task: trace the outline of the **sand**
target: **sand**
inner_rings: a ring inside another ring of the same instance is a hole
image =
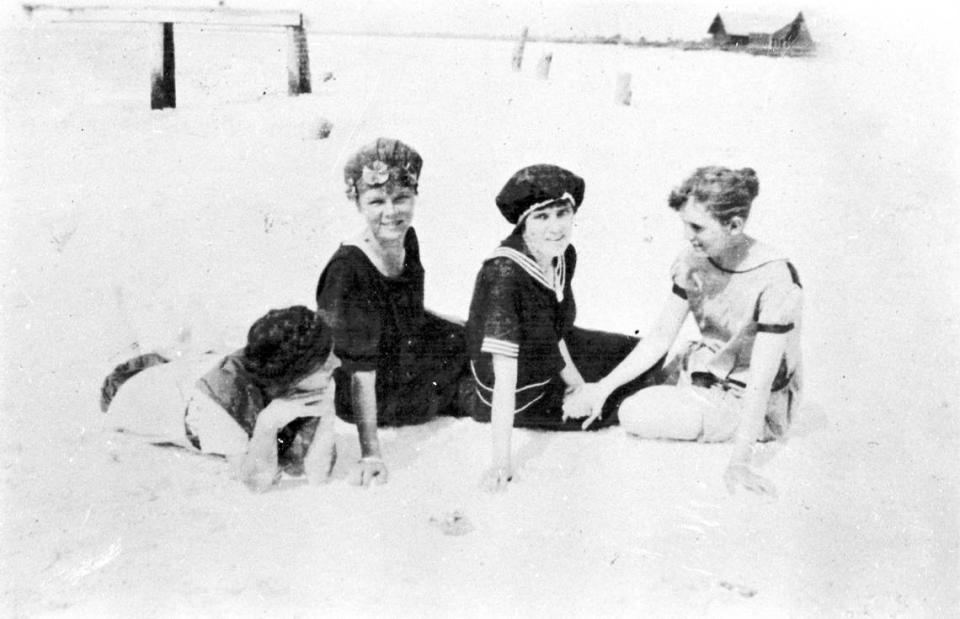
[[[958,559],[958,308],[958,82],[941,13],[920,25],[844,21],[819,11],[824,52],[808,59],[775,59],[717,52],[532,44],[524,72],[510,72],[511,42],[311,35],[313,73],[334,72],[307,97],[285,97],[282,36],[189,32],[177,36],[179,109],[155,113],[146,108],[151,29],[6,22],[0,41],[2,109],[2,386],[0,448],[0,614],[7,616],[786,616],[946,616],[960,614]],[[292,479],[259,496],[232,480],[223,462],[108,431],[97,408],[99,381],[138,342],[143,350],[240,345],[247,325],[269,307],[312,302],[317,275],[339,241],[361,225],[342,193],[339,171],[349,150],[378,135],[397,136],[418,147],[426,160],[415,222],[427,271],[427,306],[463,317],[481,259],[508,233],[491,200],[509,174],[522,165],[547,160],[575,169],[587,179],[587,198],[574,231],[580,259],[575,285],[581,326],[644,334],[669,286],[667,269],[685,241],[665,196],[692,168],[709,163],[755,167],[762,185],[748,229],[791,255],[803,279],[806,388],[799,421],[787,442],[757,448],[758,470],[778,484],[778,499],[727,493],[720,478],[730,446],[630,440],[618,427],[585,435],[516,431],[517,481],[501,496],[477,489],[491,449],[488,426],[447,418],[419,427],[381,431],[390,483],[361,491],[345,481],[359,453],[354,428],[338,424],[340,458],[331,483],[317,488]],[[613,105],[615,77],[620,70],[634,73],[633,106]],[[551,80],[535,79],[534,59],[553,51]],[[322,121],[333,123],[329,139],[315,139]]]

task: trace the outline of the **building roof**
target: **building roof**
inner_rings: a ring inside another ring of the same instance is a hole
[[[782,28],[786,20],[782,17],[773,17],[763,14],[735,12],[724,12],[717,15],[722,21],[724,29],[727,35],[747,35],[751,33],[774,33]],[[712,35],[716,25],[716,17],[707,32]]]
[[[801,11],[793,21],[779,29],[772,34],[772,39],[776,41],[781,40],[794,45],[813,45],[812,37],[806,27],[804,18]]]

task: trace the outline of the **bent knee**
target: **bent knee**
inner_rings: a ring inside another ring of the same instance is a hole
[[[655,386],[643,390],[628,398],[622,403],[618,413],[620,424],[627,433],[644,438],[664,438],[686,440],[696,440],[702,432],[702,413],[684,399],[679,389],[669,386]]]

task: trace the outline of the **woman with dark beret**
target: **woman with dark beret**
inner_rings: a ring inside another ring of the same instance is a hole
[[[354,204],[364,224],[357,235],[341,244],[329,261],[319,279],[317,291],[318,312],[333,329],[336,353],[343,365],[335,374],[337,384],[336,415],[357,425],[362,457],[350,480],[359,486],[388,480],[378,437],[378,427],[422,423],[441,415],[457,415],[457,381],[467,369],[463,327],[424,310],[424,268],[420,261],[418,238],[412,224],[423,160],[416,150],[396,139],[380,138],[357,151],[343,168],[347,196]]]
[[[305,474],[313,482],[327,481],[336,457],[333,423],[333,370],[340,365],[332,350],[331,332],[311,309],[301,306],[271,310],[250,326],[245,347],[222,357],[212,354],[174,360],[153,353],[137,357],[117,367],[104,381],[101,391],[101,409],[108,414],[108,424],[117,429],[148,437],[162,445],[171,444],[205,453],[223,456],[235,463],[238,475],[252,490],[266,490],[284,472],[295,476]]]
[[[574,328],[576,305],[570,283],[575,273],[577,254],[571,242],[573,221],[584,199],[585,183],[581,177],[556,165],[540,164],[521,169],[509,179],[495,200],[500,212],[515,229],[485,261],[476,279],[467,326],[467,343],[475,385],[465,408],[476,420],[492,422],[493,440],[493,464],[483,477],[483,485],[489,490],[502,490],[511,479],[511,435],[513,426],[554,430],[596,429],[617,423],[616,410],[619,400],[656,379],[657,367],[621,387],[604,409],[604,414],[583,422],[577,420],[587,416],[587,409],[563,412],[564,399],[588,381],[596,381],[623,360],[639,341],[636,337]]]

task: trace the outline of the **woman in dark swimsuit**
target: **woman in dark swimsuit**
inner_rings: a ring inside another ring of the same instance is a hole
[[[343,363],[334,376],[337,382],[336,415],[357,425],[362,457],[350,480],[357,484],[382,483],[387,480],[387,467],[383,461],[377,431],[378,427],[421,423],[443,414],[456,414],[457,383],[467,364],[462,326],[428,313],[424,307],[424,269],[420,261],[417,235],[411,226],[417,195],[422,159],[414,149],[396,139],[380,138],[355,152],[344,168],[347,196],[355,205],[365,224],[359,233],[339,246],[320,276],[317,291],[318,312],[333,329],[336,353]]]

